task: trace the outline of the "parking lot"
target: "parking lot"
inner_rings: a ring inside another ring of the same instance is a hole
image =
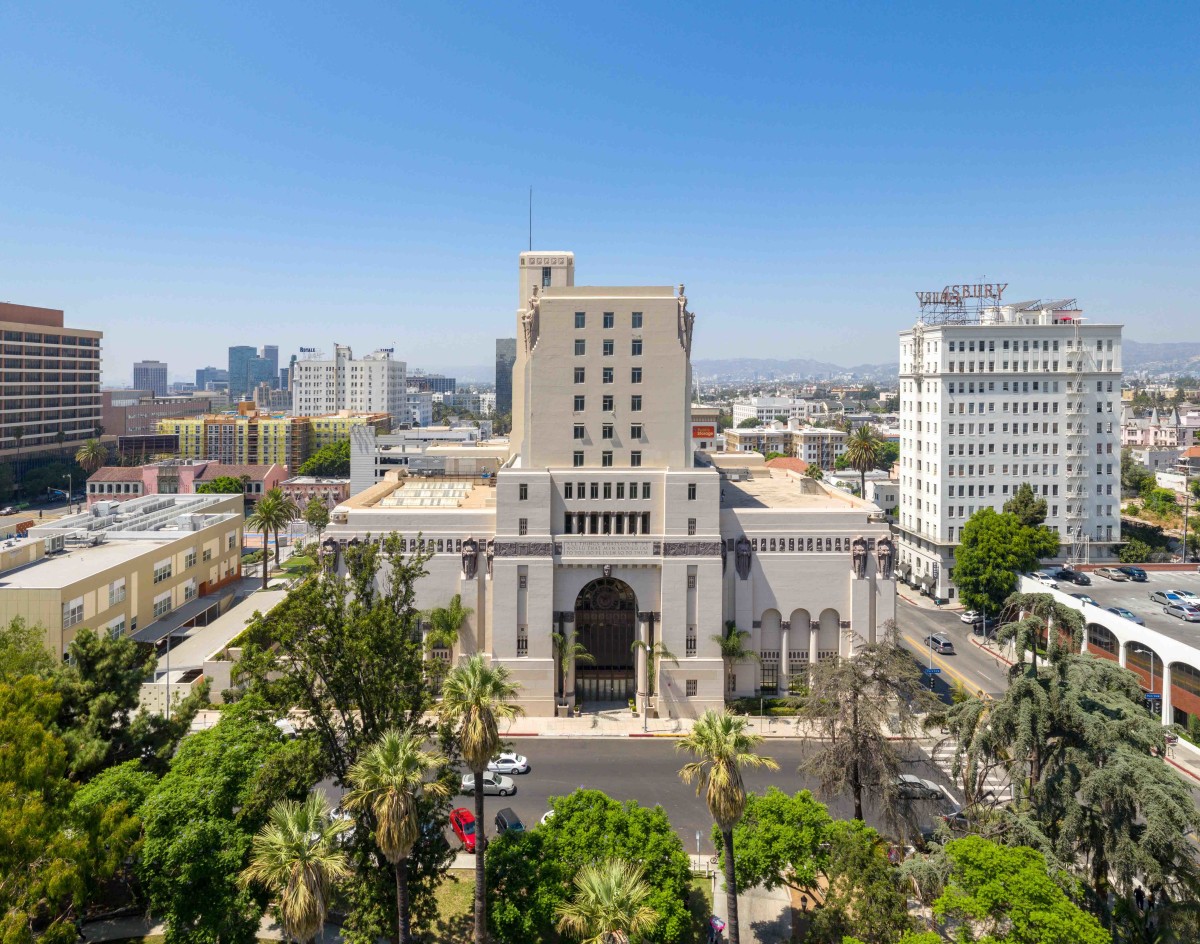
[[[1149,593],[1156,591],[1183,589],[1200,595],[1200,573],[1162,572],[1147,571],[1147,582],[1114,582],[1093,573],[1091,586],[1082,587],[1064,582],[1059,582],[1059,590],[1067,594],[1080,593],[1093,597],[1102,608],[1119,607],[1127,609],[1143,619],[1147,627],[1172,639],[1191,645],[1200,645],[1200,623],[1188,623],[1164,613],[1162,604],[1150,602]],[[1085,619],[1089,607],[1084,606]]]

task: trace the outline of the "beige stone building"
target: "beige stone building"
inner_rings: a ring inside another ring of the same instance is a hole
[[[44,629],[47,647],[64,657],[71,642],[82,627],[156,643],[175,630],[213,618],[231,604],[240,566],[243,498],[239,495],[155,495],[123,502],[97,502],[81,514],[68,516],[30,529],[26,537],[7,540],[0,547],[0,622],[7,623],[17,616]]]
[[[767,469],[760,456],[712,454],[695,447],[690,359],[694,320],[682,288],[575,286],[573,253],[527,252],[520,254],[516,360],[513,369],[513,435],[496,476],[454,475],[454,457],[479,450],[474,444],[440,447],[449,460],[438,476],[394,473],[334,509],[327,554],[346,542],[397,532],[410,550],[422,545],[433,554],[417,592],[419,607],[444,606],[455,593],[473,610],[449,659],[477,651],[506,666],[520,685],[526,711],[541,714],[637,699],[664,717],[690,717],[732,695],[779,692],[810,663],[872,641],[894,612],[893,549],[878,507],[785,470]],[[738,664],[728,678],[715,641],[729,621],[748,632],[762,661]],[[559,677],[552,633],[583,643],[595,661]],[[674,658],[648,659],[647,652],[665,648]]]

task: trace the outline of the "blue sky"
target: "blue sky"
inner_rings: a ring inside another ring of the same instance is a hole
[[[574,249],[581,284],[685,284],[699,318],[694,356],[810,357],[847,364],[894,360],[897,331],[914,320],[914,291],[967,280],[1008,281],[1010,298],[1077,296],[1090,317],[1126,322],[1128,338],[1200,340],[1195,300],[1200,144],[1196,4],[657,4],[551,5],[0,3],[0,299],[67,309],[69,323],[104,329],[106,380],[128,380],[135,358],[167,359],[174,377],[223,361],[229,344],[394,346],[414,366],[488,364],[494,337],[513,334],[517,253],[527,245],[527,187],[534,185],[534,248]]]

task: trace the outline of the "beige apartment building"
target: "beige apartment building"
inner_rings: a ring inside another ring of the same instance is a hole
[[[233,601],[234,587],[240,575],[243,498],[239,495],[155,495],[124,502],[97,502],[81,514],[68,516],[30,529],[26,537],[7,540],[0,547],[0,623],[18,617],[44,630],[46,645],[62,657],[81,628],[156,643],[181,627],[201,624],[223,612]]]

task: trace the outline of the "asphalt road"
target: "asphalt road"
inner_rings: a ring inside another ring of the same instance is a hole
[[[972,626],[960,622],[961,611],[933,610],[917,606],[897,598],[897,621],[903,645],[912,652],[923,668],[930,666],[931,654],[923,640],[932,633],[942,633],[953,641],[956,652],[952,655],[932,654],[932,665],[943,670],[935,676],[935,690],[946,699],[954,683],[960,680],[970,693],[981,691],[997,697],[1007,689],[1007,678],[1004,666],[982,651],[971,642]]]
[[[549,797],[565,795],[581,787],[600,790],[617,800],[633,799],[646,806],[662,805],[689,853],[696,851],[696,832],[700,832],[701,852],[715,853],[710,837],[712,822],[702,799],[695,795],[695,788],[681,783],[677,773],[689,756],[676,751],[673,738],[514,738],[513,749],[529,757],[531,772],[513,777],[518,791],[510,797],[487,796],[486,801],[487,832],[494,833],[494,812],[507,805],[516,811],[529,828],[536,824],[549,807]],[[779,771],[755,769],[745,771],[746,788],[753,792],[763,792],[772,785],[791,793],[806,788],[816,791],[816,779],[796,771],[802,760],[816,749],[811,743],[789,739],[768,739],[759,751],[777,760]],[[905,770],[948,787],[949,781],[915,747],[905,746]],[[853,814],[852,798],[848,794],[827,800],[821,797],[835,817],[850,818]],[[888,833],[878,814],[868,807],[866,821]],[[934,804],[922,803],[920,821],[932,820]],[[461,795],[454,803],[473,810],[473,798]],[[454,848],[459,843],[447,832]]]

